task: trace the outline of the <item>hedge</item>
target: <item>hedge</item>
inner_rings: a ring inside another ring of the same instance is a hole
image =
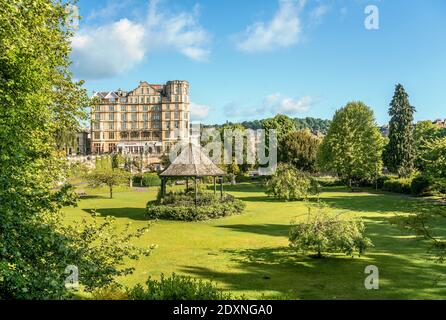
[[[201,194],[197,200],[197,204],[196,206],[192,196],[183,194],[179,195],[168,195],[165,200],[161,203],[157,200],[148,202],[147,206],[146,215],[147,219],[158,219],[184,221],[201,221],[220,218],[228,216],[238,215],[242,213],[246,206],[244,202],[226,194],[221,200],[218,196]]]
[[[401,178],[399,179],[392,179],[385,181],[384,181],[382,190],[391,192],[407,194],[411,194],[411,187],[412,179],[410,178]]]

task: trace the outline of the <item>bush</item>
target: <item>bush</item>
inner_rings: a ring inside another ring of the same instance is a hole
[[[376,185],[378,189],[383,189],[385,182],[390,180],[392,178],[388,176],[381,176],[379,177],[378,177],[376,181]]]
[[[230,195],[224,194],[223,199],[210,193],[206,193],[200,194],[195,205],[194,194],[180,193],[176,194],[172,193],[165,197],[162,201],[150,201],[147,205],[146,217],[149,219],[160,219],[186,221],[200,221],[241,214],[244,210],[246,205],[243,201],[236,199]]]
[[[157,173],[145,173],[143,174],[138,174],[133,176],[133,184],[136,185],[144,187],[157,187],[161,185],[161,180],[158,175]]]
[[[324,252],[335,253],[342,253],[353,256],[356,251],[359,255],[363,254],[368,247],[372,246],[371,240],[364,235],[365,228],[364,223],[360,220],[349,220],[341,216],[341,214],[328,212],[324,205],[318,204],[317,213],[313,213],[310,206],[309,211],[308,219],[302,222],[298,221],[293,224],[289,235],[290,246],[302,252],[312,251],[317,253],[317,258],[321,258]]]
[[[319,185],[316,180],[310,175],[296,169],[292,166],[288,164],[280,164],[277,169],[276,172],[266,184],[266,193],[273,198],[284,200],[304,200],[314,195],[318,195],[320,191]]]
[[[411,193],[414,195],[418,196],[422,196],[431,195],[433,190],[434,185],[434,181],[431,177],[424,175],[419,175],[412,180],[411,187]]]
[[[400,178],[398,179],[391,179],[384,182],[382,190],[390,192],[407,194],[411,194],[411,190],[412,178]]]
[[[173,274],[169,278],[162,275],[159,281],[149,278],[146,284],[146,289],[141,285],[137,285],[128,292],[130,299],[135,300],[231,300],[232,298],[229,293],[225,293],[220,290],[211,282],[207,282],[189,277]]]

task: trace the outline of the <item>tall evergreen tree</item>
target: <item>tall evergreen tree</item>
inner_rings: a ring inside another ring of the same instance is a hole
[[[404,88],[401,84],[397,84],[396,87],[394,96],[390,104],[389,114],[391,118],[389,126],[389,142],[385,150],[384,157],[384,162],[389,171],[393,173],[397,173],[400,176],[408,176],[413,172],[416,153],[414,142],[414,124],[413,126],[415,108],[409,104],[409,97]]]

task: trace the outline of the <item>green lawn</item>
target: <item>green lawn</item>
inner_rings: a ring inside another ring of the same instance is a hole
[[[148,276],[158,277],[162,273],[169,274],[173,272],[215,281],[219,287],[249,298],[276,298],[284,295],[295,299],[446,299],[446,267],[428,260],[427,244],[414,239],[389,223],[395,213],[406,214],[414,204],[433,205],[399,195],[370,193],[350,193],[341,189],[327,189],[320,197],[335,210],[348,210],[363,217],[367,225],[367,233],[375,245],[364,257],[353,259],[349,257],[339,256],[319,260],[300,255],[289,249],[287,236],[291,220],[306,212],[305,204],[298,202],[279,202],[268,199],[259,187],[251,184],[244,184],[230,188],[230,192],[248,203],[245,214],[214,221],[195,223],[160,221],[153,225],[148,233],[137,242],[142,246],[157,244],[157,248],[150,257],[145,257],[135,263],[136,270],[134,274],[120,280],[127,286],[146,281]],[[132,222],[135,228],[147,223],[144,219],[145,204],[150,199],[154,199],[156,190],[152,188],[148,191],[124,191],[115,193],[115,200],[107,199],[107,193],[101,193],[81,201],[79,207],[65,209],[67,222],[75,222],[82,217],[87,216],[92,208],[104,215],[116,216],[120,225]],[[364,289],[365,267],[372,264],[378,266],[380,271],[380,290],[371,291]],[[437,231],[446,235],[446,224],[438,224]]]

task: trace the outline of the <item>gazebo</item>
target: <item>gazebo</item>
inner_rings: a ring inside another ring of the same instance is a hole
[[[198,193],[197,184],[197,180],[204,177],[213,177],[214,191],[214,196],[217,192],[217,178],[220,178],[220,194],[223,198],[223,176],[225,175],[224,171],[217,166],[202,152],[200,147],[191,142],[190,141],[180,154],[165,171],[160,174],[161,180],[161,194],[164,199],[166,192],[166,184],[168,179],[177,178],[186,179],[186,191],[189,187],[189,178],[194,179],[195,193],[195,203],[197,203]]]

